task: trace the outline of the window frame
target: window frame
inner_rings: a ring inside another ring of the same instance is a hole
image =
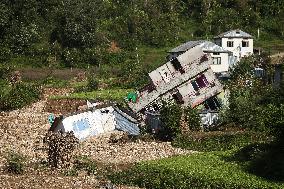
[[[191,82],[192,87],[194,90],[194,91],[198,92],[200,89],[208,87],[210,84],[207,79],[205,75],[203,74],[200,75],[193,80]],[[201,87],[198,83],[197,79],[200,79],[201,78],[204,84],[205,85]]]
[[[213,65],[221,65],[221,57],[213,57]],[[217,60],[217,63],[215,63],[215,60]]]
[[[242,47],[249,47],[249,41],[245,40],[243,40],[242,43]],[[245,46],[243,45],[246,44]]]
[[[227,47],[234,47],[234,41],[227,41]]]

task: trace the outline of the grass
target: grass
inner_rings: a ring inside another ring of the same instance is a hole
[[[116,173],[110,176],[111,180],[116,183],[122,184],[135,185],[148,188],[181,188],[234,188],[251,189],[274,188],[283,188],[284,184],[267,180],[249,173],[245,169],[246,165],[229,160],[228,160],[234,153],[234,151],[228,151],[224,152],[211,152],[201,153],[185,156],[181,156],[152,161],[144,162],[138,164],[129,170]]]
[[[262,48],[271,55],[281,52],[284,52],[284,40],[278,39],[269,39],[267,40],[254,40],[254,47],[257,48],[259,47]]]
[[[49,98],[54,99],[63,99],[67,98],[86,99],[93,99],[104,100],[119,101],[123,101],[129,92],[134,91],[131,89],[104,89],[102,90],[98,90],[90,92],[81,92],[73,93],[68,96],[53,96]]]

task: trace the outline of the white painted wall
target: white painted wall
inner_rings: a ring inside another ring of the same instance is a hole
[[[221,64],[211,64],[210,66],[214,73],[227,72],[229,69],[229,53],[220,53],[220,55],[215,55],[212,53],[210,53],[210,55],[214,60],[214,57],[220,57],[221,59]]]
[[[235,38],[222,38],[222,46],[223,48],[232,52],[233,52],[233,55],[238,57],[238,61],[241,57],[252,55],[253,53],[253,39]],[[249,47],[242,47],[242,41],[248,41],[249,43]],[[228,41],[232,41],[234,42],[234,46],[232,47],[227,47],[227,43]]]

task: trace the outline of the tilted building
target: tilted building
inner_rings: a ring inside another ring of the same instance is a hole
[[[222,92],[223,88],[221,84],[215,76],[210,66],[212,64],[213,60],[211,56],[203,52],[202,48],[198,46],[195,46],[174,58],[169,61],[155,70],[149,73],[150,83],[137,92],[132,99],[130,96],[128,106],[135,112],[143,112],[150,108],[154,108],[155,109],[162,100],[171,101],[176,101],[176,103],[186,106],[191,105],[189,106],[195,107],[201,104]]]

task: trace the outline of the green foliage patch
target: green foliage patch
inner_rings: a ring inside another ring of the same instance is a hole
[[[173,140],[177,135],[181,134],[180,121],[181,121],[182,111],[182,107],[175,103],[171,103],[163,102],[163,105],[161,109],[160,114],[161,115],[160,119],[163,124],[163,128],[159,133],[159,138],[163,139],[164,140]]]
[[[168,158],[160,160],[139,163],[131,169],[111,175],[110,177],[113,182],[121,184],[136,185],[142,187],[154,189],[177,188],[181,189],[184,188],[225,188],[259,189],[270,188],[283,188],[284,184],[266,180],[246,172],[243,164],[238,164],[234,162],[225,160],[234,154],[230,152],[215,152],[199,153],[187,156],[183,156]]]
[[[0,110],[4,111],[9,110],[11,110],[21,108],[39,99],[41,94],[41,90],[39,86],[38,85],[22,83],[17,83],[13,85],[7,84],[9,83],[2,82],[0,88],[1,92],[0,97]]]
[[[53,96],[50,98],[55,99],[69,98],[86,99],[93,99],[104,100],[123,101],[129,92],[134,91],[131,89],[101,89],[103,90],[98,90],[90,92],[81,92],[73,93],[68,96]]]
[[[256,132],[233,131],[233,132],[212,131],[210,132],[193,132],[186,135],[179,135],[172,143],[174,146],[193,150],[200,151],[222,151],[226,150],[237,149],[252,143],[260,142],[264,142],[273,139],[264,133]]]
[[[97,173],[97,165],[94,161],[89,158],[85,156],[77,156],[73,164],[73,167],[67,170],[65,170],[64,174],[67,176],[78,176],[79,171],[84,171],[89,175],[93,175]]]
[[[24,162],[25,164],[25,159],[21,154],[13,152],[10,152],[6,158],[7,159],[7,163],[6,168],[9,173],[18,174],[23,174],[25,167]]]

